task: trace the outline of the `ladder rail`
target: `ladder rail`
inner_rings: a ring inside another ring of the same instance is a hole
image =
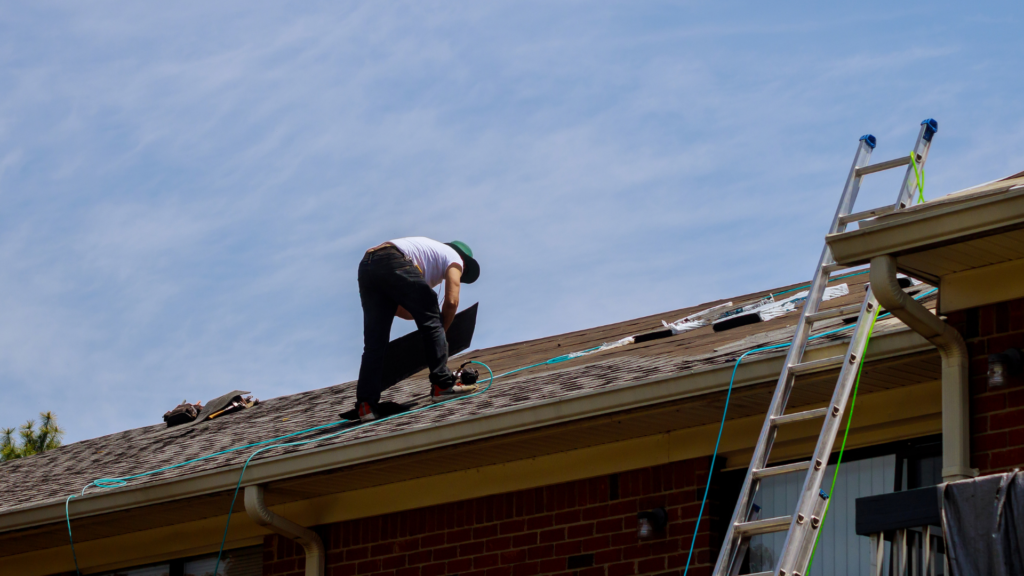
[[[869,284],[855,330],[847,351],[848,362],[844,362],[833,396],[831,412],[827,415],[813,455],[814,464],[826,463],[832,451],[846,405],[858,374],[872,326],[867,318],[874,318],[878,305]],[[776,571],[779,576],[803,576],[814,550],[818,527],[807,521],[799,522],[800,515],[809,520],[814,512],[815,499],[821,488],[821,483],[826,469],[825,465],[812,465],[807,471],[800,495],[798,507],[783,545]],[[919,158],[919,169],[923,169],[937,125],[934,120],[923,121],[912,153]],[[896,201],[893,206],[895,210],[901,210],[912,204],[912,195],[918,183],[913,166],[908,166]]]
[[[713,576],[729,576],[736,574],[749,538],[770,524],[774,532],[789,517],[788,533],[774,573],[778,576],[802,576],[813,550],[815,538],[823,518],[828,496],[820,489],[829,456],[834,445],[870,334],[870,326],[879,305],[869,288],[861,305],[857,324],[843,361],[830,405],[821,415],[824,419],[812,459],[808,461],[798,506],[791,516],[748,522],[761,478],[781,470],[768,468],[767,464],[779,425],[787,421],[784,412],[794,385],[797,371],[814,369],[820,362],[801,365],[813,324],[828,283],[831,269],[837,267],[827,243],[823,248],[806,301],[803,307],[761,431],[713,572]],[[877,171],[867,168],[875,142],[874,137],[869,135],[861,139],[828,234],[844,232],[858,195],[863,175]],[[937,124],[931,119],[922,122],[913,152],[920,168],[925,164]],[[907,169],[893,211],[901,210],[911,204],[917,181],[912,164]],[[901,162],[889,161],[881,165],[900,166]],[[806,419],[800,416],[788,420]]]
[[[789,350],[770,405],[767,417],[762,427],[741,492],[723,542],[722,549],[715,567],[714,576],[729,576],[735,563],[743,559],[736,558],[739,547],[739,535],[736,528],[749,515],[760,480],[755,478],[749,473],[749,469],[762,469],[766,467],[769,453],[775,438],[777,428],[772,419],[782,415],[791,390],[794,378],[789,367],[801,362],[811,328],[810,323],[806,321],[806,316],[817,312],[830,277],[824,266],[834,263],[830,248],[824,245],[807,299],[801,311],[792,345]],[[875,144],[874,137],[866,136],[861,138],[838,206],[829,230],[829,234],[846,229],[840,218],[850,213],[858,194],[862,177],[857,174],[858,169],[868,164]]]

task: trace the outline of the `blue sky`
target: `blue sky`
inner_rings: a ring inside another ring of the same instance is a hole
[[[876,134],[879,161],[909,152],[921,120],[933,116],[941,125],[928,163],[926,196],[933,197],[1024,169],[1022,3],[908,3],[472,2],[313,2],[31,3],[0,5],[0,388],[0,426],[15,426],[42,410],[55,410],[71,441],[154,423],[182,398],[204,401],[237,387],[268,398],[354,379],[361,350],[361,317],[354,271],[363,250],[391,237],[419,235],[468,241],[482,261],[482,278],[463,293],[463,303],[481,302],[477,348],[604,324],[806,279],[814,264],[860,134]],[[860,209],[891,202],[898,182],[882,175],[862,191]]]

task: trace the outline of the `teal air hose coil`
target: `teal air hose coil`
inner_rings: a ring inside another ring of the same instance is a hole
[[[495,378],[503,377],[536,367],[564,362],[598,350],[599,346],[574,353],[558,356],[545,361],[518,368],[495,376],[489,367],[482,362],[470,361],[470,363],[481,365],[488,369],[490,377],[486,386],[478,392],[459,398],[454,398],[410,411],[379,419],[373,422],[346,429],[340,432],[307,440],[280,444],[273,444],[279,441],[339,425],[349,421],[343,420],[302,430],[274,438],[231,448],[153,470],[125,477],[96,479],[85,485],[79,494],[83,496],[89,487],[107,489],[125,486],[131,480],[178,468],[217,456],[249,448],[260,447],[244,463],[235,492],[236,497],[244,471],[253,457],[264,450],[276,447],[295,446],[332,438],[374,423],[418,412],[454,401],[467,399],[483,393],[489,389]],[[74,546],[69,510],[69,501],[78,495],[71,495],[66,500],[65,507],[66,519],[76,572],[81,575]],[[217,562],[218,566],[223,549],[226,540],[222,540]],[[231,512],[229,509],[228,522],[229,524]],[[227,525],[223,536],[226,539]]]

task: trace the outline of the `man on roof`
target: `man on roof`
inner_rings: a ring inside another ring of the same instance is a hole
[[[380,400],[385,355],[394,316],[415,321],[423,338],[428,362],[431,400],[437,402],[474,392],[477,387],[459,384],[447,365],[448,354],[446,332],[457,313],[461,283],[474,283],[479,276],[480,268],[469,246],[459,241],[443,243],[424,237],[408,237],[385,242],[368,250],[359,265],[358,282],[364,318],[364,350],[358,379],[356,405],[360,420],[366,422],[377,418],[376,408]],[[445,285],[443,303],[440,307],[434,289],[443,281]]]

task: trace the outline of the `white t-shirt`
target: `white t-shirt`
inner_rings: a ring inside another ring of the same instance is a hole
[[[423,274],[426,281],[431,288],[438,286],[444,279],[447,269],[454,264],[462,271],[463,263],[461,257],[453,248],[440,242],[424,237],[409,237],[388,241],[417,265]]]

